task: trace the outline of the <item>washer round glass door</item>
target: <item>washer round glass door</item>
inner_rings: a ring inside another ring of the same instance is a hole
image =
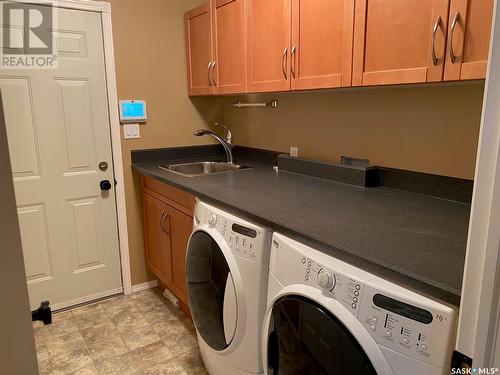
[[[199,334],[205,342],[213,349],[219,351],[223,350],[230,345],[235,335],[237,323],[237,307],[236,292],[231,271],[225,256],[218,244],[209,234],[203,231],[197,231],[192,235],[188,245],[186,270],[187,276],[187,284],[189,303],[194,323]]]
[[[346,327],[328,311],[317,303],[304,297],[294,296],[289,296],[279,299],[273,306],[269,329],[268,344],[268,374],[296,374],[361,375],[375,375],[376,371],[362,348]]]

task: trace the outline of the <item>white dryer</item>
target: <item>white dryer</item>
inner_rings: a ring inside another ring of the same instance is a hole
[[[266,374],[309,374],[362,375],[366,374],[391,375],[442,375],[450,373],[451,359],[457,315],[456,309],[445,304],[437,302],[377,277],[279,234],[274,234],[271,253],[267,311],[263,329],[263,361]]]
[[[188,244],[186,260],[187,288],[190,308],[197,332],[201,355],[208,372],[212,375],[262,373],[261,340],[262,325],[266,308],[267,288],[271,234],[269,230],[204,203],[197,201],[194,216],[194,228]]]

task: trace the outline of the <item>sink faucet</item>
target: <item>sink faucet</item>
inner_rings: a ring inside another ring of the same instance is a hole
[[[230,130],[222,124],[218,123],[214,124],[223,128],[228,132],[225,139],[218,135],[212,131],[207,129],[201,129],[194,131],[193,135],[198,136],[209,135],[213,137],[220,142],[224,149],[226,154],[228,164],[234,164],[233,156],[232,152],[233,148],[232,139],[232,134]]]

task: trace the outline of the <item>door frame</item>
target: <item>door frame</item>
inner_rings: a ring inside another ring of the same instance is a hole
[[[108,104],[110,133],[115,183],[115,190],[120,258],[123,292],[126,296],[132,293],[128,232],[126,209],[124,169],[122,154],[120,125],[118,107],[118,97],[117,90],[112,26],[111,11],[111,4],[105,1],[85,0],[8,0],[12,2],[44,5],[51,4],[55,7],[68,9],[97,12],[101,15],[102,24],[105,70]]]
[[[500,97],[500,1],[495,1],[490,44],[490,55],[487,73],[475,174],[475,180],[470,220],[468,240],[457,337],[456,350],[472,359],[472,366],[476,368],[500,366],[500,362],[495,363],[495,352],[499,353],[500,341],[497,337],[500,321],[499,317],[500,277],[500,108],[498,104]]]

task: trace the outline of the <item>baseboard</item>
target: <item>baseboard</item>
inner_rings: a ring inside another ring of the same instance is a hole
[[[132,286],[132,293],[134,293],[145,290],[157,287],[158,283],[157,280],[152,280],[150,281],[138,284]]]

